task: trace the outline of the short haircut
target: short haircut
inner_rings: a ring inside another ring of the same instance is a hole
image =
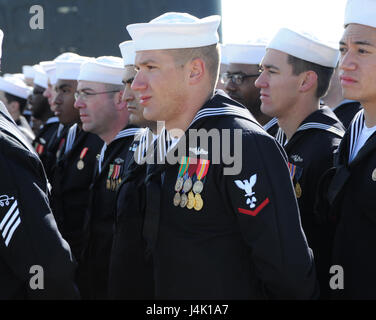
[[[15,101],[19,103],[20,113],[22,114],[26,107],[27,101],[27,99],[22,98],[8,93],[4,91],[5,97],[8,103],[11,103]]]
[[[292,66],[293,74],[298,75],[306,71],[312,71],[316,73],[318,80],[317,79],[318,84],[316,92],[316,98],[320,98],[324,96],[328,90],[330,83],[331,78],[334,72],[334,68],[324,66],[314,63],[295,57],[291,55],[288,55],[288,63]]]
[[[175,62],[177,66],[183,66],[189,61],[199,58],[203,60],[208,71],[209,76],[211,83],[212,91],[215,87],[218,79],[219,72],[220,50],[218,44],[214,44],[212,45],[200,47],[179,49],[170,49],[166,50],[174,57]]]
[[[119,93],[122,89],[123,91],[124,85],[111,84],[105,83],[104,84],[105,90],[108,91],[119,91]],[[111,93],[107,93],[109,97],[115,96],[116,92],[109,92]]]

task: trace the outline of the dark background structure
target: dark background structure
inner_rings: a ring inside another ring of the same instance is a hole
[[[201,18],[215,14],[221,14],[221,0],[215,0],[38,0],[34,1],[26,0],[0,0],[0,27],[4,32],[2,63],[1,73],[11,73],[22,72],[22,65],[32,65],[44,60],[51,60],[61,53],[68,51],[78,53],[82,55],[95,57],[105,55],[121,56],[118,45],[121,41],[131,40],[126,28],[129,23],[147,22],[165,12],[172,11],[186,12]],[[44,13],[44,30],[30,28],[30,19],[36,14],[30,13],[30,8],[34,5],[42,6]]]

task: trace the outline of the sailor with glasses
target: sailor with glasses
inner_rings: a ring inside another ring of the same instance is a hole
[[[253,85],[260,74],[259,69],[259,64],[265,52],[265,45],[259,41],[254,43],[240,44],[226,44],[223,49],[223,53],[226,57],[228,64],[227,72],[220,74],[220,80],[225,86],[225,90],[230,97],[236,101],[244,105],[252,114],[261,125],[265,125],[271,118],[260,111],[260,107],[261,103],[260,98],[260,90]]]
[[[83,64],[80,68],[77,90],[75,94],[76,99],[75,108],[79,110],[83,130],[97,135],[102,139],[102,146],[90,187],[90,199],[85,221],[85,233],[88,237],[85,241],[85,250],[83,256],[83,269],[88,278],[89,292],[85,297],[92,299],[107,299],[107,293],[109,265],[114,229],[117,191],[125,177],[127,171],[128,163],[133,159],[133,153],[131,145],[135,137],[141,131],[137,126],[129,126],[129,113],[126,101],[122,100],[124,87],[122,80],[124,70],[123,61],[120,57],[104,56]]]

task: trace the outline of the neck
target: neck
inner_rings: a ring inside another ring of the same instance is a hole
[[[278,124],[282,129],[286,135],[289,141],[304,120],[306,118],[312,113],[319,109],[319,102],[315,101],[310,103],[298,104],[288,110],[290,111],[282,116],[278,117]]]
[[[207,94],[197,94],[193,93],[186,101],[190,101],[188,105],[188,102],[181,110],[181,112],[171,119],[165,121],[165,126],[168,131],[175,129],[181,130],[184,132],[186,131],[197,113],[204,104],[212,97],[213,93]]]
[[[108,145],[114,140],[118,132],[114,132],[116,133],[112,133],[102,134],[98,136]]]
[[[369,128],[375,126],[376,126],[376,101],[373,103],[362,103],[362,105],[364,109],[365,125]]]
[[[127,123],[123,123],[112,124],[111,128],[112,129],[108,131],[97,135],[108,145],[114,140],[118,133],[126,127]]]
[[[49,114],[44,114],[46,115],[42,116],[40,120],[41,120],[44,125],[50,117],[51,118],[53,115],[52,113],[47,113]]]

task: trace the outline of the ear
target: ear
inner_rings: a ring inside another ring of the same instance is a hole
[[[204,76],[206,71],[206,67],[204,61],[200,58],[196,58],[191,61],[190,66],[189,80],[189,84],[193,85],[197,84],[201,81]]]
[[[122,98],[123,94],[123,89],[115,94],[113,98],[114,100],[114,104],[116,109],[120,111],[121,110],[126,109],[126,100],[125,102]]]
[[[317,88],[317,82],[318,78],[316,73],[313,71],[305,71],[307,72],[303,72],[302,77],[300,84],[299,91],[302,92],[306,92],[313,89],[312,88]]]

